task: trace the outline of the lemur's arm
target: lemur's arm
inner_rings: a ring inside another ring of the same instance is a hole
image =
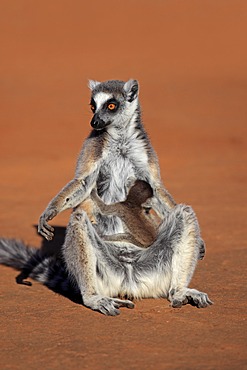
[[[120,212],[117,212],[115,204],[110,204],[108,205],[104,203],[98,195],[96,189],[94,188],[91,193],[91,198],[95,203],[96,205],[99,209],[102,214],[107,215],[116,215]]]
[[[149,167],[151,175],[150,184],[154,191],[155,195],[153,198],[153,208],[157,214],[161,219],[165,217],[167,213],[167,209],[176,207],[176,202],[165,188],[161,180],[159,167],[157,158],[154,152],[150,154],[149,161]],[[205,254],[205,244],[202,238],[200,239],[199,259],[203,259]]]
[[[52,239],[54,235],[54,228],[48,224],[48,221],[53,219],[56,215],[65,210],[76,206],[88,197],[96,181],[99,170],[102,150],[99,149],[99,141],[97,141],[97,146],[94,138],[88,138],[85,142],[78,160],[75,178],[68,183],[50,202],[45,210],[40,217],[38,228],[38,232],[48,240]]]
[[[153,206],[159,217],[163,218],[167,212],[167,209],[175,208],[176,204],[176,203],[172,196],[170,194],[165,188],[163,184],[161,179],[159,166],[158,161],[155,154],[154,154],[150,156],[149,161],[149,169],[151,177],[150,180],[150,184],[152,187],[154,191]]]
[[[155,188],[157,197],[165,203],[168,207],[169,208],[174,208],[176,206],[176,202],[175,201],[169,192],[165,189],[163,184],[161,183],[156,185],[158,186]]]

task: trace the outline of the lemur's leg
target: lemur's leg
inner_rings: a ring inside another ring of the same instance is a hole
[[[63,254],[69,274],[75,279],[79,287],[82,297],[84,305],[94,310],[96,310],[106,315],[117,315],[121,312],[117,309],[122,306],[130,308],[134,308],[134,304],[130,301],[105,296],[98,290],[98,282],[100,278],[105,279],[112,278],[112,270],[114,274],[113,280],[117,277],[117,273],[121,274],[121,264],[111,255],[111,251],[107,249],[107,245],[100,239],[89,220],[87,215],[82,209],[78,208],[72,214],[67,230],[65,241],[63,248]],[[101,265],[100,273],[105,276],[99,278],[97,271]],[[113,266],[114,262],[119,266]]]
[[[170,300],[173,307],[181,307],[183,304],[190,303],[199,307],[205,307],[212,304],[206,293],[200,292],[196,290],[187,288],[191,279],[198,261],[198,257],[201,243],[200,232],[196,217],[191,207],[183,205],[176,205],[169,213],[161,225],[159,229],[157,240],[141,255],[136,264],[137,273],[141,282],[143,274],[147,276],[152,276],[157,272],[161,278],[165,279],[163,293]],[[157,291],[156,294],[158,295],[161,293]]]
[[[139,247],[147,247],[137,241],[131,234],[126,232],[127,233],[121,233],[110,235],[103,235],[102,238],[105,241],[116,242],[120,242],[131,243]]]
[[[212,304],[207,294],[194,289],[187,288],[192,277],[199,257],[201,252],[202,244],[202,240],[200,236],[200,231],[197,219],[195,214],[191,207],[183,205],[179,205],[177,212],[176,217],[181,220],[183,224],[180,237],[176,244],[174,246],[174,250],[171,263],[171,271],[172,271],[170,288],[168,297],[173,307],[180,307],[184,304],[189,303],[198,307],[198,308],[202,308]]]

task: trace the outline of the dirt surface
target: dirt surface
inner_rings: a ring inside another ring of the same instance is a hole
[[[50,200],[73,176],[76,159],[82,143],[90,129],[89,92],[86,85],[88,78],[103,80],[137,78],[141,86],[140,94],[144,123],[159,157],[163,181],[176,201],[192,205],[198,216],[207,248],[206,258],[199,264],[190,286],[207,292],[215,304],[207,309],[197,309],[188,305],[180,309],[172,309],[166,300],[150,299],[138,301],[134,310],[122,309],[119,317],[106,317],[82,307],[34,282],[32,288],[15,284],[16,271],[1,265],[0,296],[1,369],[202,369],[247,369],[246,339],[246,283],[247,123],[247,59],[246,44],[247,22],[247,2],[238,0],[183,0],[149,1],[127,0],[122,2],[46,0],[41,1],[19,0],[0,2],[1,31],[1,126],[1,236],[20,238],[32,245],[39,247],[44,243],[35,231],[39,216]],[[56,244],[63,237],[64,227],[68,221],[69,211],[54,219],[53,225],[58,226]]]

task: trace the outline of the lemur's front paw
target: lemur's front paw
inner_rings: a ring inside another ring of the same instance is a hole
[[[48,240],[52,240],[52,239],[54,236],[54,228],[50,225],[49,225],[47,221],[52,220],[57,214],[58,213],[56,209],[55,208],[51,208],[49,209],[44,211],[42,215],[40,217],[38,228],[38,232],[44,237]]]

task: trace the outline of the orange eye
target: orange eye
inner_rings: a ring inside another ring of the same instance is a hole
[[[91,104],[90,105],[91,111],[94,112],[95,112],[95,106]]]
[[[108,106],[109,111],[110,110],[114,110],[116,108],[116,104],[112,103],[111,102]]]

